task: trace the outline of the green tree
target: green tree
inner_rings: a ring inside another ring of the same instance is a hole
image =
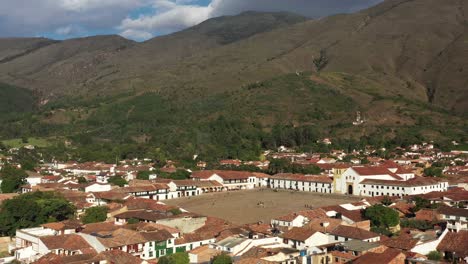
[[[441,253],[437,251],[431,251],[427,256],[429,260],[438,261],[442,260],[442,256],[443,257]]]
[[[381,204],[377,204],[367,208],[364,213],[364,216],[371,221],[372,226],[378,228],[382,228],[389,229],[390,227],[394,227],[398,225],[399,223],[399,216],[397,212],[391,208],[385,206]]]
[[[177,253],[159,258],[158,263],[159,264],[189,264],[189,257],[187,253],[183,252],[177,252]]]
[[[137,178],[137,179],[142,180],[149,180],[149,175],[150,177],[151,172],[147,171],[140,171],[139,173],[138,171]]]
[[[232,258],[228,255],[224,253],[221,254],[216,256],[215,256],[212,262],[212,264],[232,264],[233,262]]]
[[[110,177],[110,179],[108,181],[109,183],[120,187],[124,187],[124,186],[129,183],[126,180],[119,176],[112,176],[114,177]]]
[[[140,220],[135,218],[132,218],[128,219],[127,223],[130,224],[136,224],[140,222]]]
[[[321,51],[320,49],[320,54],[318,58],[314,58],[313,61],[313,63],[315,67],[317,72],[319,72],[324,68],[326,67],[329,61],[326,52],[326,50],[322,49]]]
[[[178,208],[174,208],[169,210],[173,215],[178,215],[182,214],[182,211]]]
[[[424,208],[430,209],[434,209],[438,207],[440,205],[438,204],[432,204],[430,200],[420,197],[419,198],[418,196],[413,198],[413,203],[414,201],[415,205],[411,210],[414,212],[416,212],[422,209],[426,209]]]
[[[100,206],[96,207],[93,207],[86,209],[85,213],[81,219],[84,224],[102,222],[106,220],[107,219],[107,215],[108,209],[106,206]]]
[[[160,178],[171,179],[176,180],[189,179],[191,175],[191,173],[185,170],[179,169],[175,171],[177,172],[171,173],[167,173],[159,171],[157,173]]]
[[[427,221],[421,220],[403,219],[400,222],[401,227],[406,228],[415,228],[423,231],[431,229],[433,229],[433,225]]]
[[[424,169],[424,173],[426,176],[437,177],[442,177],[442,175],[443,169],[439,167],[433,167],[434,166]]]
[[[384,196],[384,197],[381,202],[383,205],[388,206],[392,204],[393,203],[389,196]]]
[[[78,178],[78,183],[80,184],[84,184],[88,182],[85,177],[81,176],[79,177]]]
[[[18,192],[20,188],[20,186],[26,183],[26,179],[28,176],[26,172],[24,170],[18,169],[12,166],[8,165],[7,164],[0,172],[0,176],[2,180],[2,182],[0,186],[2,193],[11,193]]]
[[[34,192],[32,193],[23,194],[3,202],[0,208],[0,234],[12,236],[15,234],[16,229],[27,228],[37,226],[44,223],[51,222],[61,221],[72,218],[74,215],[75,209],[72,204],[67,201],[64,197],[57,193],[51,192]]]

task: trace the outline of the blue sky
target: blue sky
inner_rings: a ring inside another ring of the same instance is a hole
[[[289,11],[315,18],[338,13],[353,12],[376,4],[382,0],[2,0],[0,11],[0,37],[37,37],[42,36],[57,39],[61,39],[106,34],[118,34],[127,38],[142,41],[157,36],[180,30],[197,24],[207,19],[223,15],[233,15],[245,11]]]

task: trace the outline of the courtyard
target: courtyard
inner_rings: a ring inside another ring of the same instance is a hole
[[[261,189],[213,193],[207,193],[199,196],[182,198],[163,201],[169,205],[175,205],[194,213],[222,218],[236,224],[254,223],[259,221],[268,222],[273,218],[287,214],[292,212],[325,206],[341,204],[359,201],[359,198],[340,195],[290,191],[286,190]]]

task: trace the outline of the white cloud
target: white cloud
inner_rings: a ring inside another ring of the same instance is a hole
[[[85,12],[91,10],[107,8],[113,8],[111,9],[120,8],[132,8],[136,6],[143,4],[148,1],[134,0],[58,0],[59,5],[64,9],[70,11],[81,12]]]
[[[145,40],[153,37],[153,35],[149,32],[140,30],[128,29],[120,33],[120,35],[126,38],[136,40]]]
[[[39,35],[46,32],[55,32],[60,28],[64,29],[69,25],[78,25],[86,31],[100,30],[101,31],[111,30],[117,25],[133,10],[148,4],[150,0],[2,0],[0,10],[0,36],[24,36]]]
[[[383,0],[351,0],[347,1],[341,0],[241,0],[214,0],[207,6],[197,6],[195,0],[155,0],[153,4],[154,14],[141,16],[137,18],[127,18],[123,20],[118,28],[123,32],[130,30],[136,30],[140,31],[151,32],[155,35],[167,33],[183,29],[198,24],[207,19],[223,15],[230,15],[237,14],[243,11],[289,11],[312,17],[319,17],[339,13],[352,12],[375,4]]]
[[[161,33],[165,33],[178,30],[198,24],[211,17],[212,7],[210,6],[205,7],[193,5],[180,5],[173,2],[165,1],[157,1],[155,5],[156,10],[163,10],[162,12],[158,12],[153,15],[144,15],[135,19],[129,18],[124,19],[119,27],[119,29],[123,31],[132,30],[141,30]]]
[[[31,36],[52,33],[69,36],[85,35],[94,32],[103,32],[108,33],[119,32],[122,36],[143,39],[156,35],[168,33],[189,27],[215,16],[236,14],[240,12],[249,10],[260,11],[290,11],[314,17],[329,15],[334,13],[349,12],[374,4],[383,0],[212,0],[208,6],[199,6],[199,0],[1,0],[0,15],[0,36]],[[140,9],[145,9],[142,16],[134,18],[135,12]]]
[[[55,30],[56,34],[63,35],[69,35],[72,31],[73,29],[71,25],[68,26],[60,27]]]

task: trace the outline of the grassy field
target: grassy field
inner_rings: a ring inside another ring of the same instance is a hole
[[[259,221],[268,222],[273,218],[297,211],[306,209],[305,205],[313,206],[314,208],[331,205],[347,203],[357,201],[358,198],[336,195],[302,192],[280,191],[276,192],[270,189],[228,192],[204,194],[200,196],[177,199],[165,201],[165,203],[172,205],[176,205],[195,213],[222,218],[236,224],[254,223]],[[258,204],[263,202],[263,206]]]
[[[28,145],[32,145],[36,147],[46,147],[50,145],[50,141],[46,139],[42,138],[38,138],[30,137],[32,138],[28,138],[27,142],[25,144],[22,139],[14,139],[6,140],[2,141],[3,144],[9,147],[15,148],[19,148]]]

